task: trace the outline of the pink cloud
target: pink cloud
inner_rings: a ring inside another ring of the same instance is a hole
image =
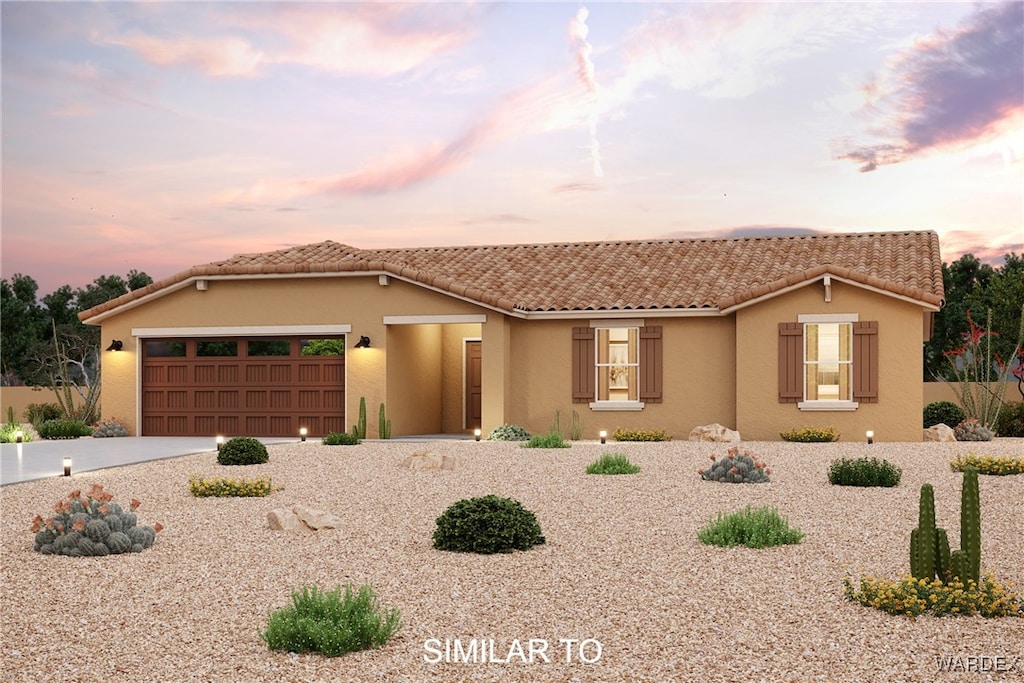
[[[882,165],[898,163],[936,148],[957,148],[996,137],[1012,129],[1019,129],[1024,121],[1024,3],[1007,2],[997,6],[983,6],[956,30],[938,32],[891,58],[885,76],[865,84],[865,110],[876,123],[873,127],[886,141],[875,144],[853,145],[846,139],[835,142],[836,157],[858,162],[862,172],[870,172]]]
[[[259,75],[258,67],[267,59],[261,50],[256,49],[247,41],[236,37],[200,38],[189,37],[168,39],[137,33],[124,36],[111,36],[101,39],[104,43],[125,47],[135,51],[145,59],[160,66],[169,66],[188,63],[213,76],[236,77],[253,77]]]

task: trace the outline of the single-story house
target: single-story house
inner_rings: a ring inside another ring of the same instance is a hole
[[[311,436],[349,429],[357,417],[360,398],[366,398],[369,439],[377,435],[378,407],[384,403],[395,435],[461,433],[512,423],[534,432],[546,431],[557,415],[564,429],[576,415],[586,439],[620,428],[662,429],[682,439],[697,425],[717,422],[740,431],[744,440],[772,440],[791,427],[834,426],[845,440],[861,440],[869,429],[881,440],[921,441],[922,345],[929,337],[934,313],[944,304],[938,235],[924,231],[763,237],[383,249],[361,249],[329,241],[199,265],[80,313],[84,323],[102,326],[103,417],[119,417],[138,435],[203,435],[294,436],[305,426]]]

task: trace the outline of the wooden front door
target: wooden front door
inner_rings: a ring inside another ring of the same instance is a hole
[[[482,421],[482,367],[481,363],[482,349],[482,341],[466,341],[465,346],[465,428],[470,429],[480,428]]]

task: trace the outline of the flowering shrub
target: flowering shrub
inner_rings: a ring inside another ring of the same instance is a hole
[[[238,479],[220,478],[205,478],[193,476],[189,481],[189,489],[193,496],[198,497],[264,497],[284,487],[273,487],[271,477],[262,477],[253,479],[243,478]]]
[[[671,440],[671,437],[662,429],[627,429],[617,428],[612,436],[617,441],[650,442],[658,442]]]
[[[807,427],[800,429],[792,429],[780,433],[781,438],[786,441],[793,442],[832,442],[838,439],[839,435],[832,426],[821,428]]]
[[[916,579],[908,577],[895,581],[868,575],[862,576],[856,586],[849,574],[844,579],[844,596],[849,600],[896,615],[902,614],[912,618],[927,613],[937,616],[962,615],[980,615],[987,618],[1008,616],[1024,618],[1024,600],[1009,589],[996,581],[993,576],[985,574],[978,585],[970,579],[966,584],[956,579],[943,582],[937,579]]]
[[[1020,474],[1024,473],[1024,458],[1007,456],[979,455],[969,453],[959,455],[950,462],[951,470],[963,472],[969,467],[974,467],[980,474],[995,475],[999,476],[1006,475]]]
[[[164,527],[158,522],[153,527],[137,525],[136,511],[141,504],[135,499],[131,499],[128,512],[112,500],[114,496],[103,489],[103,485],[95,484],[84,495],[79,488],[70,492],[67,497],[58,501],[53,508],[54,515],[45,519],[40,515],[35,515],[29,530],[36,534],[34,549],[43,554],[58,554],[72,556],[100,556],[130,552],[140,552],[154,544],[156,534]]]
[[[525,441],[529,440],[531,436],[529,432],[520,426],[511,424],[504,424],[493,429],[488,436],[486,440],[505,441]]]

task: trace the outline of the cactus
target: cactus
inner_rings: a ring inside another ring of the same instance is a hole
[[[972,467],[967,467],[964,473],[962,488],[960,521],[961,527],[961,548],[957,552],[963,555],[962,565],[957,565],[952,574],[966,584],[969,580],[978,585],[980,579],[981,530],[980,525],[980,496],[977,470]]]
[[[950,558],[948,539],[946,530],[935,526],[934,490],[931,484],[924,484],[921,488],[918,527],[911,531],[910,542],[910,563],[912,576],[917,579],[931,580],[937,577],[941,579],[945,576]]]
[[[84,494],[79,490],[72,491],[66,498],[57,502],[53,509],[54,514],[45,520],[40,514],[34,518],[30,530],[35,534],[34,550],[43,554],[56,554],[70,556],[104,556],[132,551],[138,552],[151,546],[163,525],[139,527],[134,512],[125,512],[119,504],[111,502],[113,496],[100,485],[96,484]],[[138,502],[133,500],[131,507],[132,511],[138,506]]]
[[[717,461],[711,467],[697,471],[704,480],[732,483],[765,483],[770,482],[769,476],[770,472],[764,463],[760,461],[747,450],[740,452],[738,447],[732,447],[728,451],[726,456]],[[710,457],[714,462],[714,456]]]
[[[385,405],[382,401],[379,408],[378,433],[380,439],[391,439],[391,420],[386,418],[386,410]]]
[[[352,433],[356,438],[361,440],[366,438],[366,402],[365,397],[360,397],[359,408],[359,415],[357,424],[353,425],[352,429]]]

